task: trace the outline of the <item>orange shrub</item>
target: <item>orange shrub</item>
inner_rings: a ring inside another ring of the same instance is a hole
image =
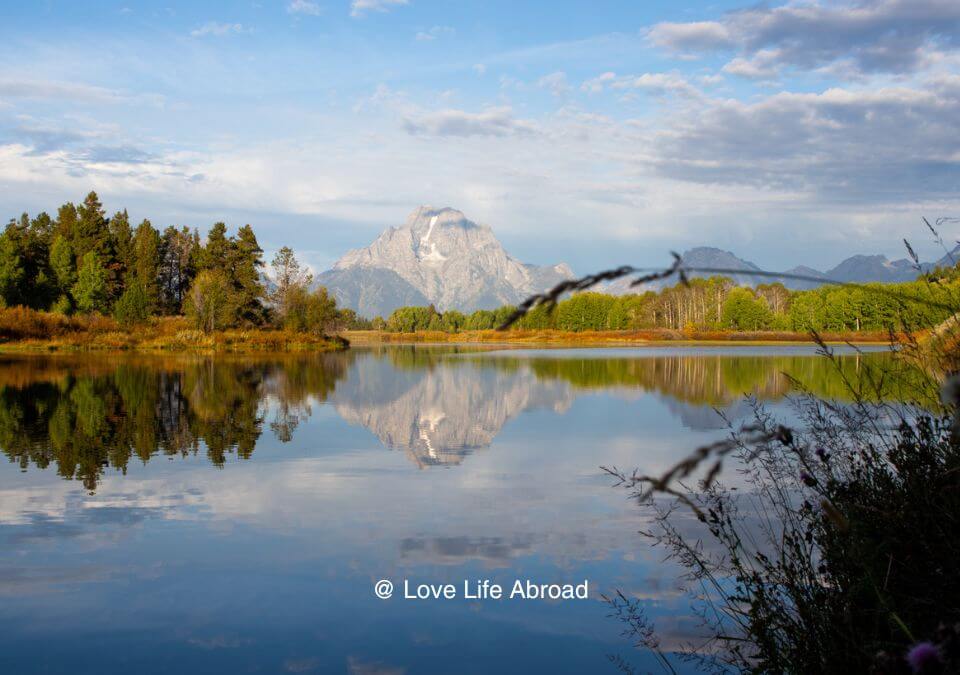
[[[39,311],[20,306],[8,308],[0,308],[0,340],[50,339],[80,332],[88,332],[97,333],[117,330],[117,325],[112,319],[97,315],[86,317],[70,317],[55,313]]]

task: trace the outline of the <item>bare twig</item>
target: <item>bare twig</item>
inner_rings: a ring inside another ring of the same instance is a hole
[[[688,496],[688,491],[673,486],[691,475],[702,463],[713,460],[703,483],[704,489],[708,489],[719,474],[722,467],[723,458],[729,454],[748,446],[759,446],[772,441],[777,441],[786,446],[792,446],[794,439],[793,431],[781,425],[769,430],[751,426],[742,428],[736,438],[725,439],[696,449],[684,459],[659,476],[652,476],[641,474],[636,471],[629,475],[614,467],[601,466],[600,469],[616,479],[615,486],[630,489],[642,486],[636,495],[639,501],[646,501],[656,493],[671,495],[688,506],[702,519],[703,515],[701,511]]]

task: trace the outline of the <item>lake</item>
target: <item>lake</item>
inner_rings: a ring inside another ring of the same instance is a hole
[[[725,434],[719,411],[735,422],[751,415],[746,393],[786,416],[792,376],[821,396],[844,398],[843,383],[832,365],[808,347],[530,349],[394,346],[312,356],[232,357],[106,355],[0,358],[0,478],[0,673],[350,673],[358,675],[416,673],[617,672],[609,657],[616,654],[640,670],[656,668],[650,656],[634,651],[599,595],[619,590],[642,600],[670,649],[695,633],[697,623],[674,578],[675,569],[637,533],[645,523],[644,512],[598,468],[603,465],[662,472],[695,447]],[[588,599],[482,598],[479,591],[498,583],[508,594],[517,581],[539,584],[589,584]],[[451,583],[456,598],[404,599],[403,583],[441,590]],[[851,372],[890,355],[846,352],[840,365]],[[374,590],[380,579],[394,583],[394,597],[380,600]]]

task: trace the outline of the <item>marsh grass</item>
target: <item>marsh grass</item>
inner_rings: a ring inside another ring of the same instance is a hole
[[[673,672],[676,657],[713,672],[795,673],[960,673],[960,519],[960,384],[958,346],[960,299],[953,299],[946,322],[920,327],[902,320],[889,327],[888,341],[895,358],[851,374],[845,371],[823,335],[811,334],[822,356],[835,366],[847,393],[843,403],[814,395],[798,380],[791,402],[796,420],[788,426],[751,398],[753,413],[750,423],[737,427],[728,422],[727,438],[697,449],[660,476],[602,466],[652,517],[652,526],[642,534],[680,567],[682,585],[700,622],[701,636],[672,654],[663,652],[655,625],[647,619],[642,602],[619,591],[605,597],[613,616],[622,622],[630,642],[655,654],[663,671]],[[564,293],[638,272],[635,268],[623,267],[560,285],[523,303],[501,328],[505,329],[537,307],[553,307]],[[688,274],[676,258],[671,268],[638,278],[638,282]],[[943,289],[929,276],[929,301],[943,304]],[[737,470],[746,490],[724,484],[724,471]],[[623,672],[634,672],[627,659],[613,654],[610,661]],[[903,303],[928,301],[911,295]]]
[[[349,344],[345,339],[311,333],[267,328],[227,329],[208,333],[195,329],[192,323],[183,317],[160,317],[129,327],[120,326],[114,319],[96,314],[72,316],[20,307],[0,308],[0,351],[38,352],[116,350],[162,351],[249,352],[330,351],[346,348]]]

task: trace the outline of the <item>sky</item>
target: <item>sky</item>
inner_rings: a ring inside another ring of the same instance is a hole
[[[582,274],[621,264],[663,266],[671,252],[701,245],[718,246],[774,271],[802,264],[825,270],[855,252],[902,257],[904,237],[928,260],[943,255],[920,219],[960,215],[960,6],[958,0],[889,0],[747,4],[727,1],[267,0],[236,2],[0,1],[0,218],[50,211],[95,189],[110,212],[125,207],[135,222],[148,217],[156,227],[252,224],[267,254],[287,244],[319,272],[348,249],[367,245],[385,227],[401,224],[417,205],[451,206],[491,228],[511,253],[527,263],[565,262]],[[949,243],[960,235],[960,225],[945,224],[942,235]]]

